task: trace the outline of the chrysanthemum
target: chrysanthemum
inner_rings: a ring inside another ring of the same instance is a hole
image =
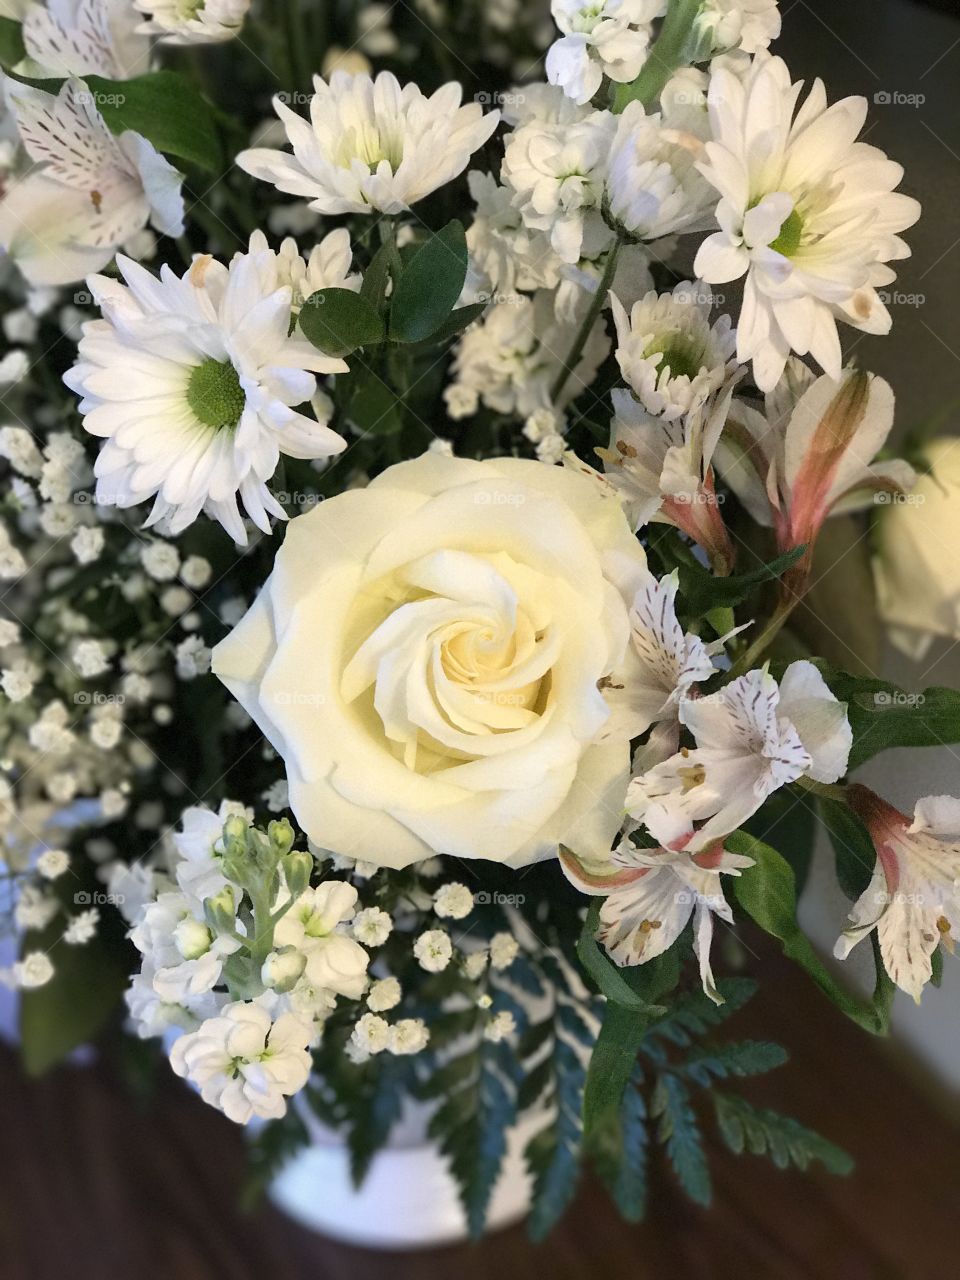
[[[485,115],[477,102],[461,106],[462,86],[452,81],[427,98],[414,83],[402,87],[389,71],[375,77],[338,71],[332,74],[329,83],[315,75],[309,124],[276,97],[273,105],[285,127],[294,154],[268,148],[254,148],[239,153],[236,164],[253,176],[273,184],[280,191],[310,199],[312,209],[327,214],[384,212],[398,214],[463,172],[472,154],[490,138],[500,118],[496,110]]]
[[[762,391],[770,390],[780,378],[789,351],[812,355],[829,375],[838,379],[842,367],[837,318],[869,333],[886,333],[892,321],[875,290],[896,278],[887,263],[910,255],[898,233],[915,222],[921,209],[915,200],[894,191],[903,171],[875,148],[856,141],[866,115],[866,99],[851,96],[828,108],[823,83],[817,79],[801,108],[794,114],[802,84],[792,83],[783,60],[759,53],[743,81],[727,69],[717,69],[711,78],[708,101],[714,141],[708,142],[701,170],[722,195],[716,212],[720,230],[702,242],[694,265],[698,276],[715,285],[746,276],[743,303],[738,324],[738,359],[753,362],[754,378]]]
[[[617,129],[610,152],[607,180],[607,198],[611,214],[630,233],[641,239],[650,240],[678,232],[701,231],[711,227],[717,194],[697,169],[697,162],[704,157],[703,141],[688,128],[689,108],[684,104],[682,117],[675,121],[667,110],[647,115],[639,102],[631,102],[618,118]]]
[[[629,315],[615,295],[610,298],[617,330],[617,360],[624,378],[649,413],[671,419],[682,416],[721,388],[732,368],[735,337],[726,314],[710,323],[711,297],[703,286],[682,281],[669,295],[651,291],[633,305]]]
[[[228,268],[208,257],[197,257],[182,279],[165,266],[159,279],[121,255],[116,261],[126,284],[95,275],[87,282],[105,318],[85,324],[77,363],[65,376],[66,384],[83,397],[80,406],[87,431],[107,439],[95,466],[98,502],[128,507],[155,497],[147,526],[163,520],[173,535],[183,529],[204,510],[241,543],[247,542],[237,498],[258,527],[269,532],[269,514],[284,519],[284,511],[266,487],[282,453],[295,458],[326,458],[345,448],[345,441],[325,424],[296,411],[316,393],[315,375],[347,371],[345,362],[325,356],[291,329],[291,286],[285,283],[278,256],[267,248],[236,256]]]
[[[163,43],[180,45],[221,42],[231,39],[239,33],[251,0],[134,0],[134,7],[149,18],[138,29],[147,34],[159,35]]]

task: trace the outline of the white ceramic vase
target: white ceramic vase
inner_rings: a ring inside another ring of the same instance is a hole
[[[270,1199],[298,1222],[322,1234],[356,1245],[381,1249],[415,1249],[452,1243],[468,1237],[466,1220],[454,1182],[436,1145],[426,1137],[425,1113],[413,1110],[395,1130],[388,1145],[375,1154],[368,1175],[358,1190],[351,1181],[348,1153],[339,1135],[323,1126],[303,1107],[299,1110],[311,1134],[312,1143],[296,1155],[282,1170],[269,1189]],[[505,1227],[522,1219],[530,1208],[531,1184],[521,1155],[526,1144],[544,1122],[545,1114],[534,1112],[509,1131],[506,1159],[489,1205],[487,1231]]]

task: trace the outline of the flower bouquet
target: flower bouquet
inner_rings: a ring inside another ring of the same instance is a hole
[[[101,1034],[146,1041],[215,1108],[252,1129],[252,1176],[265,1183],[304,1145],[315,1120],[340,1134],[358,1184],[411,1106],[419,1108],[458,1188],[469,1230],[480,1234],[513,1131],[527,1120],[532,1234],[549,1232],[589,1162],[628,1218],[643,1217],[648,1147],[659,1143],[694,1200],[711,1195],[700,1128],[713,1124],[732,1149],[845,1173],[847,1156],[806,1124],[755,1106],[730,1082],[779,1065],[779,1046],[713,1036],[761,982],[736,938],[748,921],[771,936],[831,1001],[869,1033],[886,1033],[897,986],[919,1000],[960,924],[960,799],[927,795],[906,815],[848,774],[885,748],[960,741],[960,694],[944,687],[909,695],[875,675],[876,656],[842,638],[866,598],[913,647],[958,630],[957,607],[920,581],[920,508],[948,502],[949,443],[911,442],[909,463],[885,451],[895,409],[889,384],[843,358],[840,334],[884,335],[892,322],[881,298],[920,206],[898,190],[902,169],[861,138],[867,103],[799,84],[769,47],[781,24],[774,0],[643,0],[325,5],[299,0],[4,0],[2,8],[3,491],[0,716],[5,921],[25,1065],[38,1072]],[[818,829],[831,837],[850,916],[836,918],[837,958],[859,943],[876,962],[873,994],[855,995],[799,929],[797,907]],[[825,613],[819,588],[828,571],[846,575]]]

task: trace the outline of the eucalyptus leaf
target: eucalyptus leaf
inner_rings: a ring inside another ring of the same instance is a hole
[[[455,307],[463,288],[467,267],[467,248],[464,227],[455,219],[427,240],[413,255],[396,284],[390,310],[390,337],[401,342],[420,342],[436,334]]]
[[[361,347],[377,344],[384,339],[384,323],[373,304],[360,294],[344,288],[326,288],[313,293],[305,302],[299,314],[299,327],[311,343],[326,354],[335,357],[342,357]]]

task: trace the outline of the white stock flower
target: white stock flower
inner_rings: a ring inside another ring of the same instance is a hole
[[[130,78],[150,71],[150,40],[136,28],[139,20],[128,0],[47,0],[47,4],[29,3],[23,18],[22,35],[27,60],[19,68],[34,78],[47,79],[95,74],[113,80]]]
[[[129,936],[153,971],[152,986],[163,1003],[177,1004],[210,991],[220,982],[225,961],[241,947],[240,940],[228,935],[214,935],[204,920],[200,904],[178,891],[162,892],[147,905]]]
[[[714,982],[710,960],[714,913],[732,925],[734,916],[723,892],[721,874],[739,875],[743,869],[753,865],[753,859],[727,852],[718,843],[696,854],[662,849],[638,849],[625,840],[602,865],[589,866],[566,851],[560,858],[564,873],[584,893],[603,896],[597,937],[619,967],[639,965],[667,952],[693,918],[693,949],[698,960],[703,990],[713,1002],[723,1003]]]
[[[328,83],[315,75],[309,123],[288,108],[279,95],[273,105],[285,128],[294,154],[268,148],[254,148],[240,152],[235,163],[252,176],[273,184],[280,191],[309,199],[311,209],[327,214],[383,212],[396,215],[458,176],[465,168],[471,155],[489,139],[499,122],[499,112],[484,113],[479,103],[461,105],[462,87],[456,82],[448,83],[427,98],[414,83],[402,87],[390,72],[381,72],[374,81],[369,75],[334,71]]]
[[[554,123],[535,120],[522,126],[508,136],[501,168],[501,181],[513,191],[513,202],[527,227],[547,233],[553,250],[564,263],[575,264],[580,259],[585,238],[592,238],[603,225],[600,209],[603,198],[609,150],[616,130],[616,118],[609,111],[592,111],[573,120]]]
[[[610,150],[606,183],[610,213],[631,235],[644,240],[652,240],[671,234],[704,230],[712,225],[718,196],[696,167],[704,156],[703,140],[681,122],[674,123],[665,109],[662,114],[646,114],[641,103],[633,100],[617,118],[617,128]]]
[[[664,11],[663,0],[551,0],[551,13],[562,35],[551,46],[547,53],[546,70],[549,82],[562,88],[565,94],[580,104],[587,103],[599,89],[604,75],[616,82],[626,83],[634,80],[641,70],[649,49],[652,21]]]
[[[361,997],[367,985],[368,953],[347,934],[347,924],[353,917],[358,894],[354,886],[338,881],[327,881],[315,888],[306,890],[283,915],[275,927],[274,942],[276,947],[292,947],[306,956],[305,976],[311,984],[355,1000]]]
[[[680,282],[668,295],[651,292],[633,304],[629,316],[615,294],[610,299],[617,330],[617,361],[624,378],[648,413],[672,419],[684,416],[721,388],[732,370],[735,338],[728,315],[722,314],[712,325],[709,318],[714,299],[701,283]]]
[[[890,978],[919,1004],[923,988],[932,976],[932,955],[941,942],[952,953],[960,927],[960,800],[947,796],[928,796],[917,802],[912,820],[868,789],[857,784],[847,789],[847,800],[869,831],[877,852],[877,861],[870,883],[848,916],[851,923],[835,944],[835,955],[843,960],[855,945],[876,928],[882,960]]]
[[[737,49],[749,54],[764,50],[780,35],[781,21],[777,0],[705,0],[695,20],[693,31],[701,43],[699,52],[704,55]]]
[[[238,35],[252,0],[134,0],[134,7],[148,19],[137,29],[147,34],[159,36],[163,44],[182,45],[223,42]]]
[[[238,496],[257,527],[269,533],[269,517],[287,518],[266,484],[276,470],[281,454],[301,459],[326,458],[346,447],[341,435],[296,410],[316,392],[316,375],[347,371],[346,363],[322,354],[297,332],[291,333],[291,290],[279,278],[277,255],[267,250],[237,255],[228,267],[199,255],[181,279],[165,266],[159,279],[121,255],[117,263],[126,284],[95,275],[88,283],[106,318],[85,323],[77,362],[64,379],[80,396],[86,431],[106,439],[95,465],[98,502],[127,507],[155,498],[146,526],[164,521],[174,536],[194,521],[202,509],[221,524],[239,544],[248,540],[238,507]]]
[[[916,200],[894,191],[903,171],[877,149],[856,140],[867,112],[866,99],[850,96],[828,108],[823,83],[816,79],[803,105],[794,113],[800,90],[782,60],[760,52],[743,80],[723,67],[712,74],[708,98],[713,137],[700,170],[721,194],[716,217],[721,229],[702,242],[694,262],[697,275],[715,285],[746,277],[738,328],[738,360],[752,363],[755,382],[764,392],[775,387],[790,351],[811,355],[832,378],[839,378],[842,364],[837,319],[869,333],[887,333],[892,321],[876,290],[896,278],[886,263],[909,256],[909,249],[897,233],[914,224],[921,210]]]
[[[302,1090],[309,1077],[312,1061],[307,1047],[313,1036],[313,1028],[292,1013],[282,1013],[274,1023],[266,1009],[254,1002],[236,1002],[225,1006],[217,1016],[204,1022],[197,1031],[181,1035],[174,1044],[169,1058],[174,1072],[197,1086],[204,1101],[220,1109],[233,1122],[245,1124],[255,1117],[278,1119],[286,1113],[286,1098]]]
[[[804,775],[823,783],[836,782],[845,772],[853,737],[844,705],[834,697],[816,668],[805,659],[790,664],[779,685],[765,669],[748,672],[711,695],[683,700],[679,718],[694,736],[696,747],[686,748],[632,780],[627,791],[626,812],[642,823],[665,849],[702,852],[741,826],[774,791]]]
[[[440,852],[519,865],[554,854],[560,840],[585,848],[608,847],[619,824],[629,745],[625,739],[596,744],[610,712],[597,683],[617,669],[630,638],[627,611],[646,561],[613,492],[570,470],[512,458],[479,462],[430,453],[386,469],[365,489],[347,491],[292,521],[271,578],[242,623],[215,649],[214,670],[267,733],[286,765],[292,811],[316,846],[399,867]],[[286,626],[290,607],[305,625]]]
[[[53,285],[73,282],[108,265],[119,247],[149,221],[162,233],[177,237],[183,230],[181,176],[144,137],[130,131],[114,136],[96,109],[94,94],[80,80],[65,79],[56,96],[16,81],[8,93],[24,146],[35,167],[7,188],[0,201],[0,243],[31,284]]]
[[[533,291],[540,288],[556,288],[563,265],[551,246],[548,232],[526,226],[514,202],[512,188],[500,184],[492,175],[473,170],[468,173],[469,192],[476,206],[466,236],[469,253],[468,275],[464,290],[464,301],[503,300],[519,290]]]
[[[271,264],[276,270],[278,287],[289,287],[291,291],[291,311],[297,315],[306,300],[314,293],[322,289],[336,288],[359,292],[362,277],[356,273],[351,274],[352,254],[349,232],[344,228],[338,228],[328,234],[311,248],[308,259],[301,256],[296,241],[290,237],[285,238],[276,254],[271,251],[263,233],[258,230],[251,233],[248,253],[271,253]]]

